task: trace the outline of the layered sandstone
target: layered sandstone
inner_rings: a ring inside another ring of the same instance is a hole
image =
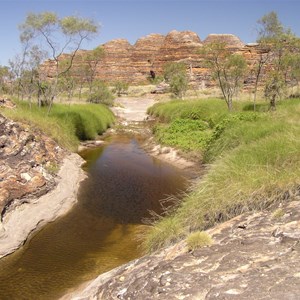
[[[203,45],[213,42],[224,42],[230,51],[242,54],[246,59],[248,64],[251,68],[257,60],[262,50],[256,44],[246,45],[237,37],[231,34],[211,34],[202,42],[198,35],[194,32],[190,31],[179,31],[173,30],[165,36],[160,34],[153,34],[140,38],[133,46],[126,39],[119,39],[103,44],[104,54],[97,65],[96,76],[99,79],[111,83],[118,81],[123,81],[132,85],[147,83],[151,69],[157,75],[161,75],[166,64],[170,62],[184,62],[187,66],[187,71],[192,81],[197,84],[204,86],[211,83],[210,76],[210,72],[205,66],[203,62],[203,57],[199,51]],[[74,62],[74,72],[75,76],[81,76],[80,68],[84,63],[81,56],[86,52],[81,50],[78,54]],[[54,65],[52,61],[47,61],[44,65],[44,71],[48,77],[53,75]],[[246,81],[252,81],[247,79]]]
[[[227,47],[234,49],[240,49],[244,47],[245,45],[238,37],[232,34],[209,34],[205,40],[204,39],[203,44],[207,44],[216,42],[220,42],[226,44]]]

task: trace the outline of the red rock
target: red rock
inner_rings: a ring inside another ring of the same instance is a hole
[[[158,34],[151,34],[145,37],[139,38],[134,45],[130,45],[128,41],[123,39],[114,40],[102,45],[104,51],[104,55],[97,66],[96,77],[101,80],[111,83],[118,81],[124,81],[131,85],[144,84],[148,82],[150,71],[154,71],[156,75],[162,75],[164,67],[168,62],[184,62],[187,66],[187,71],[192,81],[197,84],[203,86],[214,84],[211,80],[210,72],[205,66],[203,62],[203,58],[199,51],[203,45],[211,42],[218,41],[225,42],[227,46],[231,51],[242,54],[246,59],[249,66],[253,66],[261,52],[257,44],[250,45],[246,45],[237,37],[231,34],[211,34],[202,42],[196,33],[189,31],[179,31],[173,30],[165,36]],[[73,65],[74,75],[81,72],[76,72],[76,68],[83,64],[82,59],[82,54],[87,52],[81,49],[78,53]],[[54,62],[47,60],[41,69],[48,71],[48,78],[53,77],[54,67]]]
[[[38,131],[32,132],[28,126],[19,124],[7,119],[0,114],[0,131],[1,135],[0,162],[0,215],[7,205],[22,203],[22,198],[26,196],[46,193],[54,184],[54,179],[52,174],[50,174],[44,166],[48,164],[54,165],[58,165],[65,153],[55,142]],[[43,169],[42,173],[36,165]]]

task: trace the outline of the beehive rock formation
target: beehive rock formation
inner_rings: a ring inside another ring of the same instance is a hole
[[[224,42],[231,51],[242,54],[247,60],[249,66],[253,65],[259,55],[259,50],[257,45],[246,45],[237,37],[231,34],[210,34],[203,42],[195,32],[189,31],[179,31],[173,30],[165,36],[160,34],[151,34],[141,38],[132,46],[126,39],[116,39],[102,45],[104,50],[104,54],[97,66],[96,77],[101,80],[111,83],[118,81],[123,81],[132,85],[147,83],[151,69],[157,75],[161,75],[167,62],[185,62],[192,81],[198,83],[209,82],[209,70],[204,66],[203,59],[199,51],[204,44],[217,41]],[[48,77],[53,75],[53,62],[49,60],[43,65]],[[85,51],[80,51],[74,63],[74,69],[78,69],[83,64],[82,55]],[[77,75],[81,72],[75,72]]]
[[[245,45],[238,37],[232,34],[209,34],[205,40],[204,39],[203,44],[208,44],[214,42],[220,42],[224,43],[230,48],[236,49],[240,49],[244,47]]]

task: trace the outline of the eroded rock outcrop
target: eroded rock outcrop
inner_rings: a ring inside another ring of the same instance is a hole
[[[168,62],[182,62],[186,63],[188,73],[193,83],[203,87],[211,84],[210,72],[203,62],[203,57],[199,52],[202,46],[208,43],[217,41],[224,42],[231,51],[244,55],[250,67],[256,61],[261,50],[257,45],[245,45],[238,37],[231,34],[211,34],[202,42],[198,35],[194,32],[190,31],[179,31],[173,30],[165,36],[160,34],[151,34],[145,37],[140,38],[133,46],[127,40],[119,39],[103,44],[104,54],[97,67],[96,78],[112,83],[118,81],[125,81],[132,85],[137,84],[143,84],[148,82],[150,71],[152,71],[157,75],[162,75],[164,67]],[[44,73],[49,77],[53,76],[54,68],[53,61],[48,60],[43,66]],[[74,62],[74,70],[78,69],[83,63],[80,55],[85,52],[80,50]],[[74,71],[75,76],[79,76],[80,72]]]
[[[6,211],[10,208],[17,206],[26,201],[26,196],[40,196],[46,193],[52,188],[55,183],[53,173],[57,171],[60,163],[66,152],[61,148],[51,139],[33,130],[28,126],[17,123],[6,118],[0,114],[0,206],[1,219]]]
[[[64,298],[81,300],[86,299],[162,299],[166,300],[173,299],[246,299],[284,299],[295,300],[299,298],[300,287],[300,195],[299,192],[291,202],[283,204],[280,210],[275,213],[268,211],[244,214],[207,231],[212,235],[214,242],[212,246],[189,252],[183,242],[150,256],[143,257],[102,275],[92,282],[82,291]]]
[[[6,118],[0,114],[0,210],[1,214],[0,227],[0,258],[13,252],[21,246],[28,239],[29,235],[36,231],[49,222],[53,221],[58,217],[68,212],[77,201],[77,194],[79,187],[79,183],[85,178],[85,174],[81,167],[84,161],[78,154],[71,154],[57,145],[54,141],[39,131],[26,125],[15,122]]]
[[[244,47],[245,45],[238,37],[232,34],[209,34],[205,40],[204,39],[203,44],[208,44],[216,42],[220,42],[226,44],[226,46],[232,49],[240,49]]]

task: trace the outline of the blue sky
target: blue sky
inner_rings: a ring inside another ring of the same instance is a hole
[[[73,0],[0,0],[0,64],[5,65],[10,58],[20,51],[18,25],[24,21],[28,12],[54,11],[61,17],[75,14],[83,17],[92,18],[101,24],[101,28],[99,36],[88,44],[83,45],[87,49],[91,49],[110,40],[118,38],[125,38],[133,45],[139,37],[152,33],[166,34],[172,30],[190,30],[196,32],[202,40],[210,33],[231,33],[239,36],[243,42],[254,42],[256,38],[256,21],[265,14],[273,10],[277,12],[280,20],[286,26],[291,28],[293,32],[300,36],[300,0],[190,0],[183,0],[179,1],[173,0],[83,0],[79,1]]]

